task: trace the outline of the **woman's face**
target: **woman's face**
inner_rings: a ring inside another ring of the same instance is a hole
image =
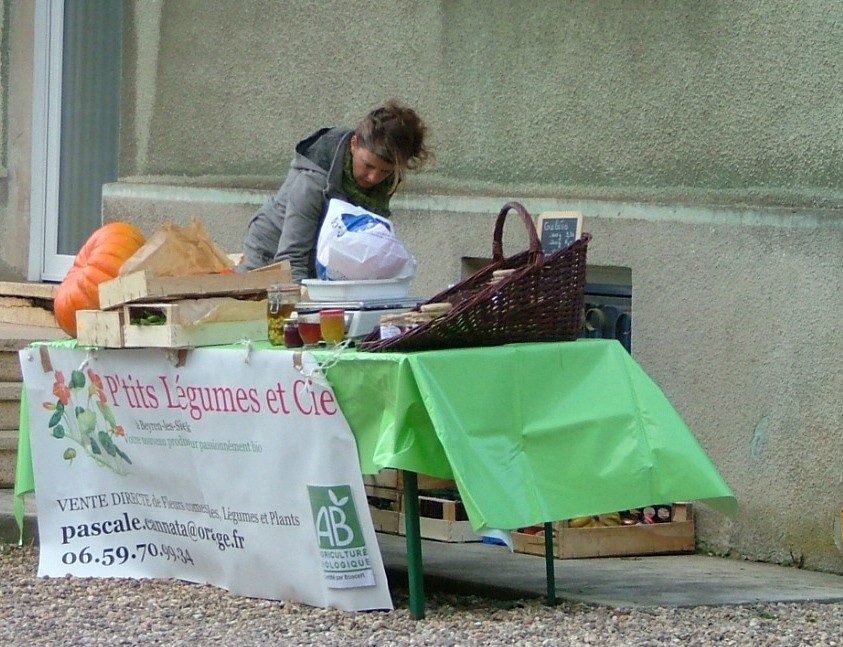
[[[358,142],[357,136],[353,134],[350,141],[352,158],[352,170],[354,179],[359,186],[364,189],[369,189],[379,184],[392,175],[395,170],[395,166],[362,146]]]

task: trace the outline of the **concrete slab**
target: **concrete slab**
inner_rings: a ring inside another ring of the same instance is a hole
[[[620,608],[713,606],[772,602],[843,601],[843,576],[774,565],[700,555],[682,555],[564,560],[554,560],[557,599]],[[443,590],[501,598],[542,597],[546,595],[545,562],[542,557],[511,553],[504,547],[478,543],[455,544],[424,540],[423,545],[426,590]],[[377,534],[386,569],[392,581],[406,580],[406,538],[393,535]],[[0,489],[0,543],[18,543],[18,529],[13,515],[14,503],[12,489]],[[37,541],[36,505],[34,495],[26,495],[25,543]]]
[[[827,602],[843,600],[843,576],[769,564],[700,555],[554,560],[557,599],[621,608],[727,605],[773,602],[820,601]],[[516,594],[546,596],[545,563],[542,557],[511,553],[504,547],[479,543],[457,544],[423,541],[423,556],[426,580],[436,587],[450,586],[463,590],[468,582],[474,591],[485,591],[494,596]],[[378,535],[386,567],[406,574],[406,550],[403,537]]]

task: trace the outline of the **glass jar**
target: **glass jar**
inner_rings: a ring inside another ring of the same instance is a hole
[[[321,338],[320,316],[318,311],[298,311],[298,331],[305,348],[313,348],[317,346]]]
[[[267,332],[270,343],[274,345],[284,345],[284,325],[294,310],[300,299],[301,294],[299,285],[293,284],[272,284],[267,291]]]
[[[341,343],[345,337],[345,313],[344,309],[326,309],[320,311],[320,327],[322,339],[329,345],[335,345]]]
[[[298,328],[297,314],[295,311],[288,320],[285,322],[283,330],[284,342],[284,346],[288,348],[301,348],[303,345],[303,341],[299,333]]]

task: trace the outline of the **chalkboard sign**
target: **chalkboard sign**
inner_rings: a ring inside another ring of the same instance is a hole
[[[566,247],[581,237],[583,216],[581,212],[571,211],[556,211],[539,213],[537,224],[537,230],[542,246],[542,250],[546,255]]]

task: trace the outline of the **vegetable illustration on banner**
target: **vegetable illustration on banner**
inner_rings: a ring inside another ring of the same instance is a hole
[[[52,390],[57,400],[43,402],[42,406],[53,413],[48,423],[48,427],[53,437],[59,440],[70,440],[80,446],[91,459],[118,474],[125,475],[132,462],[129,457],[115,442],[125,436],[125,430],[117,422],[109,406],[100,376],[89,368],[86,375],[82,370],[73,370],[67,382],[61,370],[53,371],[54,381]],[[76,449],[71,446],[64,449],[63,456],[70,466],[77,455]]]
[[[309,486],[308,491],[326,585],[330,588],[355,588],[375,585],[373,569],[353,499],[350,485],[322,486]]]

